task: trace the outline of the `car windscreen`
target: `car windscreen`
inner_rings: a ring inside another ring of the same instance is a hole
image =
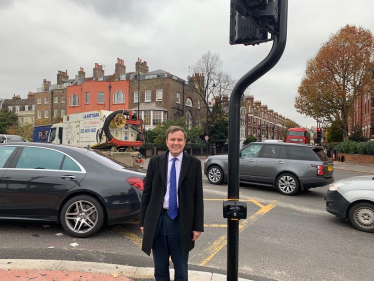
[[[323,151],[323,150],[319,148],[316,148],[312,150],[314,151],[314,152],[318,157],[321,161],[327,161],[329,160],[327,156]]]
[[[306,136],[306,132],[304,131],[288,131],[287,134],[289,136],[302,136],[302,137]]]

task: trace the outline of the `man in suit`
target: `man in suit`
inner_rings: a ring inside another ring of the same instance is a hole
[[[188,280],[188,252],[193,249],[195,241],[204,229],[204,214],[201,161],[183,152],[186,142],[186,135],[183,129],[177,126],[170,126],[166,132],[166,144],[169,151],[164,154],[153,157],[149,163],[141,202],[139,223],[143,236],[142,250],[149,256],[152,250],[155,268],[155,281],[170,281],[169,266],[170,255],[174,265],[175,274],[174,281]]]

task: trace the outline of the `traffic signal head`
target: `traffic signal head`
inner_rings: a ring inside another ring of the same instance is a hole
[[[317,142],[320,143],[322,139],[322,129],[321,128],[317,128]]]
[[[273,40],[268,38],[268,31],[272,34],[278,34],[278,0],[231,0],[230,11],[230,44],[235,44],[254,45]]]

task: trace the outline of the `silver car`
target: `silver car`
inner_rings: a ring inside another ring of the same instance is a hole
[[[374,175],[352,177],[341,180],[329,185],[329,188],[325,198],[326,202],[326,210],[330,213],[342,218],[348,219],[349,221],[356,229],[367,232],[374,232]]]
[[[272,142],[254,142],[243,148],[240,153],[240,163],[239,170],[240,182],[269,186],[275,186],[279,192],[285,195],[294,195],[300,191],[329,184],[334,181],[333,172],[333,164],[323,152],[322,147],[315,147],[290,143]],[[204,165],[204,172],[211,184],[221,184],[227,181],[228,175],[228,155],[220,156],[209,156]]]

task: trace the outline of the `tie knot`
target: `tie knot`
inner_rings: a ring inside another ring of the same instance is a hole
[[[175,163],[177,159],[178,158],[174,158],[172,159],[173,163],[174,165]]]

